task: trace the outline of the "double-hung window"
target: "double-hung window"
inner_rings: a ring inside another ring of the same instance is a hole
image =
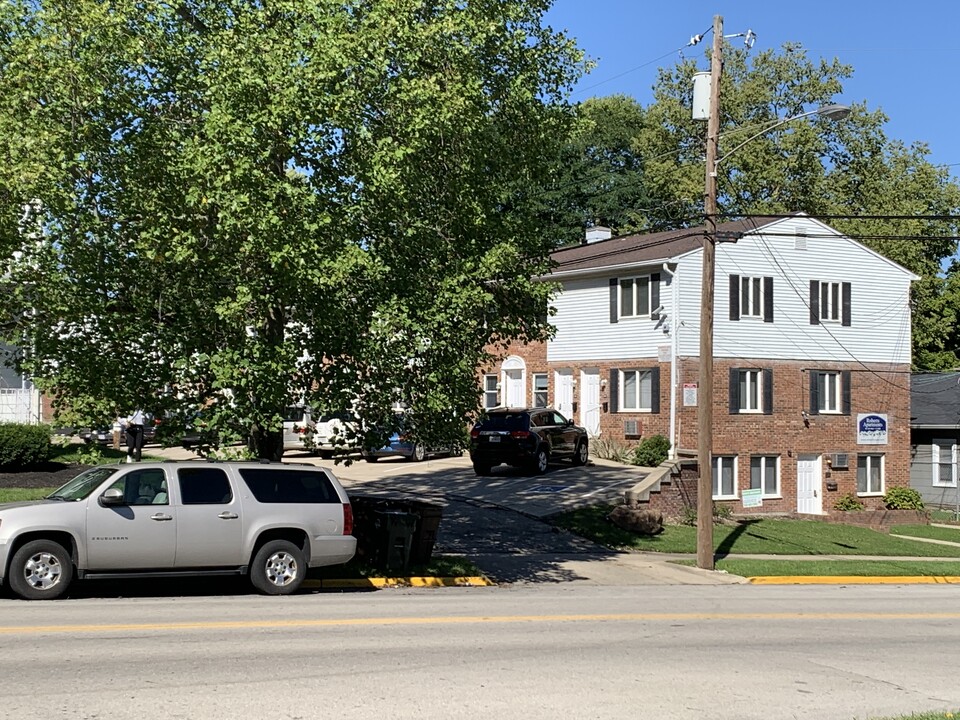
[[[621,392],[620,407],[622,411],[650,411],[652,407],[653,373],[649,370],[631,370],[621,370]]]
[[[739,412],[760,412],[762,408],[761,401],[761,370],[741,370],[738,372],[739,394]]]
[[[931,445],[932,456],[931,460],[932,470],[932,485],[939,487],[956,487],[958,479],[957,464],[957,445],[953,439],[935,439]]]
[[[813,370],[809,371],[809,381],[810,397],[808,411],[812,414],[836,414],[849,415],[851,411],[851,372],[847,370],[828,370],[820,371]]]
[[[737,460],[736,456],[713,456],[712,477],[713,499],[731,499],[737,497]]]
[[[483,378],[483,408],[493,408],[499,406],[498,376],[495,374],[486,374]]]
[[[880,454],[859,454],[857,469],[857,493],[863,495],[881,495],[884,491],[884,456]]]
[[[544,408],[548,406],[548,375],[545,373],[535,373],[533,376],[533,407]]]
[[[730,389],[729,410],[731,414],[744,414],[755,413],[772,414],[773,379],[772,369],[736,368],[731,368],[729,376]]]
[[[811,280],[809,296],[810,323],[814,325],[824,322],[833,323],[838,323],[842,326],[852,326],[852,287],[850,282],[839,282]]]
[[[750,489],[762,489],[762,497],[780,497],[779,468],[779,456],[751,456]]]
[[[837,282],[820,282],[820,317],[821,321],[839,321],[841,316],[841,285]]]
[[[620,288],[619,314],[621,318],[640,317],[650,315],[650,279],[648,275],[630,278],[621,278],[619,282]]]
[[[762,283],[763,279],[760,277],[750,277],[740,276],[740,282],[741,286],[740,291],[740,313],[741,317],[763,317],[762,289]]]
[[[774,322],[774,295],[773,276],[746,276],[731,274],[729,278],[729,320],[734,321],[739,321],[745,318],[756,318],[768,323]]]
[[[837,372],[819,372],[817,378],[817,388],[819,400],[819,405],[817,409],[821,413],[838,413],[840,410],[840,374]]]

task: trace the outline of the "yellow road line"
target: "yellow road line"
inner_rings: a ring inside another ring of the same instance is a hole
[[[750,583],[755,584],[773,585],[778,584],[819,584],[823,585],[852,584],[960,584],[960,576],[762,576],[747,578]]]
[[[800,620],[876,621],[881,620],[960,620],[960,612],[918,613],[849,612],[841,613],[796,612],[792,613],[635,613],[497,616],[412,617],[222,621],[204,621],[173,623],[129,623],[66,625],[0,626],[0,635],[22,635],[56,633],[97,633],[142,631],[220,630],[227,629],[276,629],[330,627],[492,624],[560,622],[638,622]]]

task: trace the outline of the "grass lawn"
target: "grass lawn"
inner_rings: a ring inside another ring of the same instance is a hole
[[[953,528],[945,528],[922,525],[903,525],[901,526],[893,526],[890,530],[891,534],[912,536],[946,541],[960,543],[960,526]]]
[[[720,559],[715,562],[716,569],[735,575],[746,577],[777,576],[951,576],[956,577],[960,576],[960,561],[899,561],[894,559],[882,561],[856,560],[788,560]],[[678,564],[694,566],[695,560],[680,560]]]
[[[714,526],[714,548],[718,554],[821,555],[868,555],[891,556],[960,557],[960,548],[912,541],[859,527],[805,520],[758,518],[735,523]],[[673,553],[695,553],[697,530],[691,526],[666,526],[663,533],[654,537],[644,537],[622,530],[605,519],[612,506],[599,505],[558,514],[551,519],[555,525],[593,540],[610,548]]]
[[[43,498],[53,492],[56,488],[51,487],[49,488],[0,488],[0,503],[13,502],[32,500]]]
[[[945,720],[960,719],[960,710],[955,712],[949,711],[938,711],[912,714],[888,718],[875,718],[872,720]]]

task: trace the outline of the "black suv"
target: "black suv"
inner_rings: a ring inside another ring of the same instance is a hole
[[[536,474],[544,474],[551,459],[570,458],[574,465],[586,465],[589,456],[588,437],[585,428],[578,426],[553,409],[543,408],[505,408],[490,410],[476,423],[471,432],[470,455],[476,475],[488,475],[492,467],[504,463],[519,467],[524,467]]]

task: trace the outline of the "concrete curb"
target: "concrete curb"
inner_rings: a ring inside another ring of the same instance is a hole
[[[483,576],[470,576],[468,577],[431,577],[373,578],[306,580],[301,587],[309,589],[350,588],[369,589],[379,589],[391,587],[481,587],[497,585]]]
[[[819,585],[880,584],[960,584],[960,576],[760,576],[756,577],[748,577],[747,581],[751,584],[770,585],[803,584]]]

